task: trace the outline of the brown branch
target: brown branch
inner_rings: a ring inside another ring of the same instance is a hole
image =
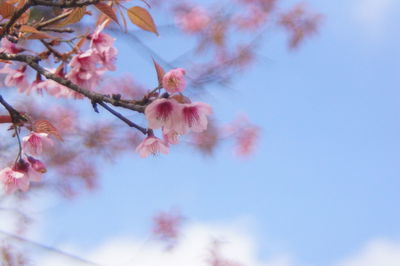
[[[56,28],[41,28],[41,31],[48,31],[60,33],[73,33],[74,31],[73,29],[69,28],[62,29]]]
[[[0,104],[2,104],[9,113],[11,118],[11,122],[14,124],[18,124],[22,122],[27,122],[27,119],[20,113],[4,100],[4,99],[0,94]]]
[[[83,95],[93,101],[98,102],[102,101],[113,105],[118,106],[135,111],[140,113],[144,113],[145,106],[136,104],[136,103],[128,100],[111,97],[108,95],[101,94],[93,91],[87,90],[77,85],[72,82],[53,73],[52,73],[39,65],[40,58],[34,56],[28,55],[14,54],[0,53],[0,59],[4,60],[8,60],[21,62],[25,63],[38,72],[42,75],[49,79],[53,80],[60,84],[69,88],[74,91]]]
[[[51,0],[31,0],[32,4],[32,5],[41,6],[57,7],[62,8],[68,8],[81,7],[90,5],[95,4],[96,4],[101,1],[99,0],[75,0],[57,1],[55,2]]]
[[[43,40],[40,40],[41,42],[48,50],[49,51],[56,57],[60,60],[63,61],[64,61],[64,59],[63,55],[56,50],[47,42]]]

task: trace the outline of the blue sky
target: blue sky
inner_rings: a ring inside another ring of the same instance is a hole
[[[141,160],[133,153],[120,159],[114,165],[105,165],[99,190],[73,201],[59,202],[46,211],[45,233],[41,240],[51,245],[62,246],[66,243],[74,246],[92,248],[116,236],[144,238],[148,235],[151,218],[157,211],[177,207],[188,219],[187,223],[234,224],[238,222],[251,231],[258,249],[257,256],[261,259],[266,259],[275,254],[288,253],[297,262],[289,265],[331,265],[352,254],[374,239],[384,239],[400,244],[400,215],[398,211],[400,177],[400,95],[399,91],[400,77],[400,31],[398,27],[400,4],[394,0],[351,0],[325,1],[307,0],[311,7],[326,15],[319,36],[308,41],[295,53],[288,52],[284,46],[284,35],[274,31],[258,52],[266,58],[237,79],[231,91],[209,87],[210,97],[201,98],[213,104],[218,122],[231,121],[240,112],[246,112],[250,119],[262,128],[262,138],[256,154],[248,160],[241,160],[234,157],[226,144],[211,158],[205,158],[182,146],[172,149],[170,155]],[[132,73],[150,87],[153,80],[145,75],[153,70],[149,59],[134,54],[128,45],[120,44],[119,69],[128,69],[132,61],[143,64],[142,73]],[[177,39],[176,50],[185,50],[185,43]],[[171,52],[164,48],[159,53],[169,59]]]

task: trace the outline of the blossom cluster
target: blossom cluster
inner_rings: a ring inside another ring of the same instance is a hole
[[[97,27],[93,34],[86,36],[90,41],[89,48],[85,51],[80,51],[71,58],[68,65],[70,70],[67,72],[63,62],[57,69],[49,71],[61,77],[69,80],[81,87],[88,90],[92,90],[96,88],[100,82],[105,71],[111,71],[115,70],[115,64],[117,53],[117,49],[113,46],[115,39],[109,35],[102,32],[108,21],[106,21]],[[82,98],[84,96],[50,79],[42,80],[41,74],[37,73],[35,81],[29,82],[29,74],[26,65],[18,65],[14,67],[7,63],[3,68],[0,69],[0,73],[5,74],[4,85],[8,87],[16,87],[20,93],[26,93],[29,95],[32,91],[40,94],[44,91],[53,96],[59,98]],[[17,54],[25,51],[5,38],[1,40],[0,52],[4,52],[12,54]]]
[[[169,145],[178,143],[179,136],[192,132],[200,133],[207,129],[208,121],[208,117],[212,112],[211,106],[202,102],[191,102],[190,99],[182,95],[186,85],[185,76],[185,69],[178,68],[170,71],[165,74],[162,79],[162,86],[166,92],[163,96],[153,100],[145,109],[145,116],[148,122],[148,136],[136,149],[142,158],[160,152],[165,154],[169,152]],[[158,138],[152,132],[157,129],[162,129],[163,140]]]
[[[12,165],[0,170],[0,181],[6,194],[14,193],[17,189],[26,192],[30,186],[30,182],[40,182],[42,178],[42,174],[46,172],[47,170],[43,162],[33,156],[41,155],[44,149],[52,145],[53,143],[48,134],[44,133],[31,132],[28,136],[24,137],[22,141],[22,148],[20,156],[17,159]]]

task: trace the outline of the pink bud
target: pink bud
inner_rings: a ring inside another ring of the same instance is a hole
[[[45,167],[44,163],[39,160],[38,160],[31,156],[29,156],[27,157],[30,164],[34,171],[41,173],[46,173],[47,171],[46,167]]]

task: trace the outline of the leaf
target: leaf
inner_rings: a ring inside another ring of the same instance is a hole
[[[11,17],[15,11],[15,7],[12,5],[6,2],[1,2],[0,5],[0,14],[4,19]]]
[[[31,40],[38,39],[55,39],[57,38],[49,35],[49,34],[42,32],[39,31],[38,33],[33,33],[28,36],[27,39]]]
[[[86,12],[86,7],[79,7],[81,8],[76,8],[62,21],[58,24],[55,26],[60,27],[61,27],[79,22],[82,19]]]
[[[35,28],[31,26],[26,25],[22,25],[20,29],[21,32],[30,33],[42,33],[39,31]]]
[[[114,9],[110,6],[104,3],[99,2],[101,3],[95,4],[95,6],[96,8],[108,17],[118,24],[119,24],[118,18],[114,11]]]
[[[62,137],[56,128],[48,121],[43,119],[44,120],[37,120],[33,123],[32,128],[34,132],[41,133],[46,133],[52,135],[61,141],[63,141],[63,139]]]
[[[157,36],[159,35],[155,24],[151,16],[147,10],[143,8],[138,6],[133,6],[135,7],[132,7],[127,10],[127,14],[132,23],[144,30],[155,33]]]
[[[153,61],[156,71],[158,80],[158,84],[161,88],[162,84],[162,81],[165,74],[165,70],[153,59]]]

